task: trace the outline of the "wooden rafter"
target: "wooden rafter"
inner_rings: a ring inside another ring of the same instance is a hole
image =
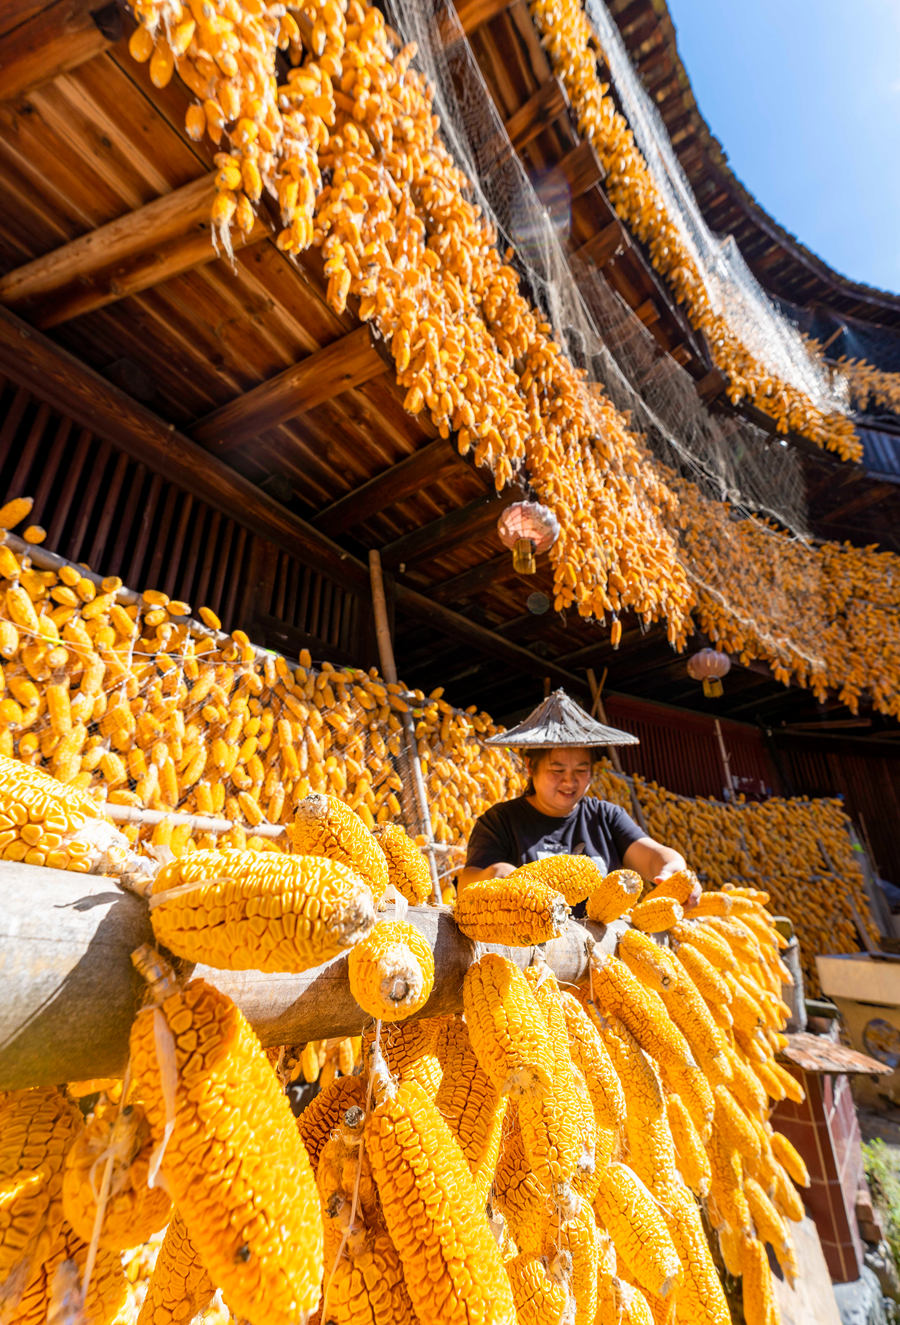
[[[512,145],[518,152],[567,111],[569,104],[565,91],[557,79],[553,77],[543,83],[533,95],[507,119],[505,128]]]
[[[508,551],[482,562],[470,569],[436,584],[429,588],[429,595],[439,602],[446,603],[459,603],[468,599],[495,585],[513,574],[511,558]]]
[[[483,537],[494,525],[502,510],[522,494],[516,489],[510,488],[500,495],[478,499],[402,536],[381,549],[382,562],[387,567],[406,565],[419,559],[426,561],[442,555],[464,542]]]
[[[73,69],[105,51],[121,37],[123,29],[122,14],[115,3],[105,3],[101,0],[57,0],[0,37],[0,101],[13,100]]]
[[[458,18],[465,33],[469,34],[484,23],[509,9],[512,0],[460,0],[456,6]]]
[[[211,241],[209,217],[214,193],[213,175],[206,175],[74,240],[0,277],[0,302],[43,330],[146,289],[217,257]],[[259,220],[247,237],[236,229],[231,237],[235,250],[263,238],[269,232]]]
[[[317,528],[335,536],[362,523],[375,513],[389,507],[465,465],[451,440],[437,438],[328,506],[312,520]]]
[[[255,436],[282,423],[386,372],[389,363],[379,350],[367,326],[363,325],[312,354],[203,418],[192,429],[193,438],[215,454],[226,454],[238,449]]]

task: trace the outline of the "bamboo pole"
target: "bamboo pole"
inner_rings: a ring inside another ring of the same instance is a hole
[[[0,971],[4,972],[0,1005],[0,1091],[121,1074],[127,1057],[129,1031],[144,992],[129,955],[139,944],[153,941],[147,906],[139,897],[120,891],[112,880],[0,860],[0,882],[4,903],[0,917]],[[370,1021],[350,993],[345,955],[303,974],[266,974],[254,971],[232,972],[199,966],[193,971],[235,1000],[265,1047],[359,1034]],[[461,1012],[463,975],[475,958],[475,945],[458,931],[447,906],[410,908],[407,919],[425,936],[435,955],[434,991],[420,1016]],[[562,983],[576,983],[586,977],[591,946],[612,951],[621,927],[570,922],[560,938],[542,947],[545,958]],[[531,962],[535,949],[492,947],[524,968]]]
[[[442,900],[439,872],[434,847],[434,836],[412,717],[408,712],[401,715],[406,747],[406,763],[411,777],[417,812],[415,816],[426,838],[426,849],[432,881],[432,897],[435,905],[440,905]],[[372,548],[369,552],[369,564],[376,634],[382,673],[387,682],[397,684],[397,671],[388,618],[380,553]],[[403,778],[404,790],[408,779]]]
[[[727,750],[722,732],[720,719],[716,718],[714,723],[725,779],[725,784],[730,800],[734,803],[735,789],[730,767],[730,756]]]

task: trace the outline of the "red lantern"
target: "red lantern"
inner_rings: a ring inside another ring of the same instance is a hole
[[[721,679],[730,671],[731,661],[728,655],[709,648],[705,648],[688,658],[687,671],[691,678],[702,682],[704,695],[709,698],[722,696],[723,690]]]
[[[559,524],[553,512],[537,502],[521,501],[512,504],[502,512],[497,522],[498,533],[502,543],[513,551],[513,566],[518,574],[532,574],[536,572],[535,554],[546,551],[557,540],[559,533]]]

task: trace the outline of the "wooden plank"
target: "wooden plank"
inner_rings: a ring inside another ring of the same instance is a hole
[[[66,462],[66,475],[64,485],[56,501],[48,527],[47,546],[64,553],[67,544],[63,543],[63,534],[70,509],[80,485],[82,472],[91,449],[92,435],[88,429],[81,429],[73,452]]]
[[[202,500],[215,504],[227,515],[296,556],[308,560],[349,589],[368,591],[368,571],[363,565],[318,530],[303,521],[161,419],[7,311],[0,309],[0,371],[85,427],[91,427],[96,436],[103,437]]]
[[[385,373],[389,364],[379,351],[367,326],[362,326],[310,355],[200,420],[192,429],[192,437],[215,454],[227,454],[254,437],[330,400],[339,394]]]
[[[631,241],[626,231],[618,220],[613,220],[594,235],[574,253],[574,258],[588,261],[601,268],[616,255],[631,247]]]
[[[417,492],[465,464],[451,440],[438,438],[331,504],[313,518],[313,522],[317,528],[335,536],[362,523],[372,515]]]
[[[508,489],[501,495],[480,498],[404,535],[380,549],[383,565],[392,568],[421,559],[429,560],[442,555],[462,542],[484,535],[495,523],[501,512],[512,502],[522,497],[520,492]]]
[[[519,151],[568,110],[569,103],[565,91],[559,80],[553,77],[545,83],[515,112],[507,119],[505,127],[512,146]]]
[[[50,419],[50,410],[46,404],[41,403],[36,412],[26,437],[19,452],[19,460],[11,481],[10,488],[11,495],[18,495],[22,493],[28,480],[46,429]]]
[[[48,518],[52,511],[45,506],[54,484],[66,470],[66,454],[68,438],[72,428],[71,420],[62,416],[57,423],[53,439],[42,461],[42,473],[34,491],[34,514],[36,519]]]
[[[122,37],[123,27],[122,17],[115,4],[98,4],[96,0],[57,0],[10,31],[0,41],[0,101],[12,100],[73,69],[106,50]]]
[[[44,330],[148,288],[203,263],[218,259],[211,240],[209,219],[214,192],[213,175],[205,175],[0,277],[0,302]],[[235,230],[232,242],[236,250],[262,239],[268,232],[266,226],[258,220],[248,237]]]
[[[564,156],[539,180],[538,193],[553,198],[563,184],[568,190],[572,199],[577,198],[605,179],[605,171],[591,143],[587,141],[583,141]]]
[[[110,880],[1,861],[0,874],[4,903],[0,924],[0,956],[7,995],[0,1005],[0,1090],[121,1074],[127,1058],[129,1032],[144,991],[129,956],[138,945],[154,941],[144,900],[118,890]],[[193,973],[226,993],[244,1013],[264,1046],[361,1033],[369,1019],[352,996],[345,955],[300,975],[224,971],[198,966]],[[464,973],[474,958],[473,944],[458,931],[447,906],[410,907],[406,919],[418,929],[434,952],[435,986],[420,1015],[431,1016],[461,1012]],[[562,984],[574,984],[585,977],[590,952],[612,951],[623,927],[569,921],[561,936],[542,947],[543,956]],[[522,968],[533,959],[530,947],[494,949]]]
[[[129,465],[128,457],[124,453],[119,453],[109,484],[104,486],[104,497],[103,504],[93,531],[93,540],[84,559],[92,567],[109,564],[105,556],[107,540],[112,521],[118,510],[119,496]]]

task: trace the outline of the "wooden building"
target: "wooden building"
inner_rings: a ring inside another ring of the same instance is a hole
[[[32,494],[51,549],[138,588],[152,586],[213,610],[264,646],[367,666],[377,659],[369,608],[368,550],[376,547],[386,568],[400,674],[412,685],[444,685],[455,704],[476,704],[507,720],[535,702],[547,681],[588,699],[587,667],[606,679],[610,718],[640,726],[643,741],[635,766],[679,791],[718,794],[714,717],[724,718],[736,774],[753,786],[797,794],[844,794],[850,811],[864,811],[880,868],[900,884],[900,853],[878,809],[898,806],[897,724],[866,709],[852,717],[834,696],[820,706],[806,690],[781,686],[763,663],[734,669],[721,700],[706,701],[659,629],[626,618],[621,646],[613,651],[606,631],[575,616],[529,610],[529,594],[550,591],[546,566],[534,577],[517,576],[494,531],[499,512],[512,500],[420,416],[407,414],[384,348],[350,308],[339,316],[327,305],[320,253],[285,258],[265,217],[229,263],[214,251],[208,226],[214,147],[188,138],[182,126],[191,95],[176,78],[161,92],[126,52],[132,21],[125,6],[100,0],[10,0],[0,14],[0,181],[6,201],[0,221],[0,492]],[[533,177],[564,182],[570,204],[568,251],[591,264],[654,337],[658,350],[685,369],[708,408],[729,413],[724,380],[640,244],[615,217],[595,152],[578,134],[566,96],[550,69],[524,0],[457,0],[459,17],[513,150]],[[657,0],[612,0],[611,10],[711,227],[732,234],[764,288],[794,308],[816,311],[817,328],[846,325],[888,363],[900,333],[900,299],[840,278],[781,229],[737,182],[693,101],[667,11]],[[844,465],[798,439],[815,534],[900,550],[900,428],[895,417],[859,421],[866,461]]]

